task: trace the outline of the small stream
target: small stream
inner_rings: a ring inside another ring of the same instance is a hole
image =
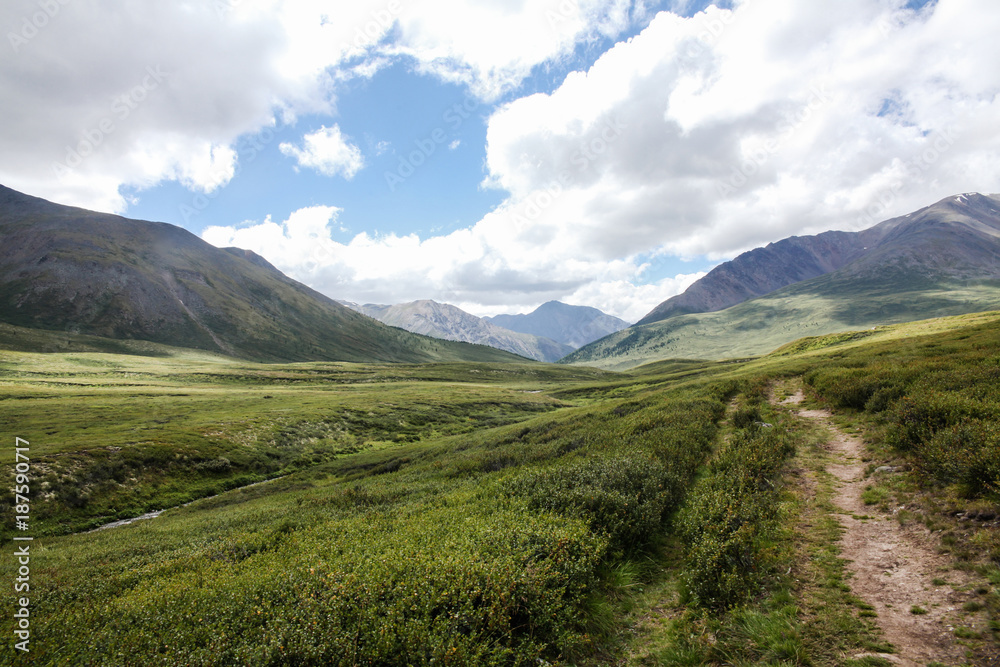
[[[123,526],[131,524],[137,521],[152,519],[157,517],[162,514],[165,510],[157,510],[138,516],[127,519],[114,521],[84,532],[85,533],[90,533]]]
[[[144,520],[153,519],[159,516],[168,509],[174,509],[168,507],[167,509],[157,510],[146,513],[142,515],[126,519],[113,521],[90,530],[82,531],[79,534],[91,533],[124,526],[129,525],[135,522]],[[269,479],[225,491],[224,493],[228,493],[243,490],[282,479],[285,475]],[[221,494],[216,494],[185,503],[175,507],[185,507],[193,503],[210,498],[214,498]]]

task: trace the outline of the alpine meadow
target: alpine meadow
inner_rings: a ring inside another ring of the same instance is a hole
[[[453,363],[426,366],[331,363],[255,364],[165,347],[154,357],[100,353],[3,353],[4,428],[31,435],[33,484],[40,492],[33,506],[35,606],[31,660],[39,664],[186,664],[401,664],[563,664],[841,664],[842,655],[892,653],[862,600],[852,595],[835,539],[837,511],[802,476],[822,469],[822,435],[778,399],[797,390],[870,439],[867,476],[878,500],[870,511],[932,528],[949,565],[925,581],[959,572],[975,581],[954,590],[966,603],[954,622],[972,630],[963,642],[970,657],[994,655],[1000,608],[1000,534],[993,510],[1000,470],[996,468],[1000,314],[987,313],[805,340],[758,359],[740,362],[666,362],[622,373],[537,364]],[[101,525],[163,509],[161,516],[101,530]],[[2,501],[6,538],[13,523],[13,493]]]
[[[6,0],[0,3],[0,587],[0,667],[995,667],[1000,664],[1000,31],[997,0],[353,0],[201,0],[181,2]]]

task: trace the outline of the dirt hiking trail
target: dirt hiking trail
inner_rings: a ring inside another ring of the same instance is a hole
[[[839,519],[844,529],[840,543],[841,553],[852,576],[849,581],[853,594],[874,607],[884,638],[896,648],[896,654],[876,654],[892,663],[904,666],[925,666],[932,662],[954,665],[967,664],[964,648],[954,642],[954,628],[962,623],[960,615],[962,599],[953,587],[968,584],[968,577],[963,572],[951,569],[951,560],[938,552],[934,545],[935,540],[922,525],[901,526],[893,517],[882,515],[862,501],[861,496],[866,486],[863,442],[857,437],[843,432],[833,423],[830,411],[797,409],[799,417],[818,423],[831,434],[825,448],[834,460],[825,469],[840,481],[832,502],[840,511]],[[800,391],[782,402],[794,408],[804,400]],[[947,585],[933,585],[935,577],[947,580]],[[911,612],[916,606],[927,612],[915,614]]]

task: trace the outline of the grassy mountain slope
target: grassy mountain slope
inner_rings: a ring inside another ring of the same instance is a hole
[[[515,331],[545,337],[562,343],[576,349],[628,326],[627,322],[591,307],[569,305],[556,301],[550,301],[540,306],[531,313],[514,315],[502,314],[487,319],[499,326]]]
[[[283,275],[265,260],[247,251],[215,248],[183,229],[164,223],[139,221],[58,205],[0,187],[0,321],[20,327],[85,334],[113,339],[136,339],[260,360],[321,360],[422,362],[446,360],[515,360],[512,356],[493,349],[426,338],[380,324]]]
[[[610,369],[625,369],[653,361],[670,358],[717,359],[761,355],[797,338],[882,325],[1000,308],[1000,200],[976,194],[947,199],[913,214],[882,223],[881,240],[857,259],[835,271],[797,283],[721,311],[671,316],[663,320],[634,326],[589,345],[563,360],[568,363],[583,363]]]
[[[832,231],[813,236],[791,237],[747,252],[717,267],[682,293],[662,302],[636,324],[646,324],[685,314],[718,311],[775,291],[786,286],[833,272],[863,258],[869,262],[883,255],[897,253],[900,236],[912,235],[914,228],[942,222],[953,229],[956,223],[989,236],[996,236],[998,230],[996,209],[1000,208],[1000,201],[995,197],[974,193],[948,198],[914,213],[884,221],[868,229],[857,232]],[[959,264],[970,264],[959,257]]]
[[[1000,308],[1000,281],[976,284],[942,284],[922,289],[875,292],[852,282],[838,287],[835,280],[824,276],[733,307],[724,311],[678,316],[665,321],[634,327],[596,342],[565,358],[565,363],[581,363],[611,370],[622,370],[663,359],[721,359],[755,356],[767,353],[798,338],[875,327],[882,325]],[[835,295],[824,291],[831,286],[840,292]]]
[[[485,318],[479,318],[452,305],[438,303],[431,300],[420,300],[408,303],[392,305],[367,304],[363,305],[342,302],[349,307],[372,317],[385,324],[416,333],[443,339],[485,345],[540,361],[556,361],[576,349],[545,337],[512,331],[497,325]]]
[[[862,254],[868,240],[857,234],[838,231],[803,237],[791,237],[747,252],[716,267],[682,293],[662,302],[636,324],[647,324],[683,314],[718,311],[771,292],[791,284],[819,276],[842,267]]]

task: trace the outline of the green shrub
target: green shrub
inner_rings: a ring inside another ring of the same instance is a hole
[[[638,454],[632,456],[592,459],[563,468],[532,471],[515,478],[506,485],[506,494],[525,498],[532,510],[545,510],[584,520],[594,532],[606,534],[613,549],[630,550],[642,548],[659,528],[666,513],[674,507],[684,490],[668,479],[665,465]]]
[[[722,445],[709,465],[709,474],[694,487],[675,521],[678,534],[688,547],[683,578],[688,593],[695,604],[712,607],[727,607],[740,603],[756,592],[768,572],[779,515],[777,493],[772,479],[778,476],[786,458],[793,453],[794,447],[787,433],[781,427],[763,428],[755,426],[736,432]]]
[[[863,407],[866,412],[873,413],[880,413],[885,411],[891,407],[898,399],[902,397],[905,391],[904,387],[900,385],[881,386],[874,391],[865,403]]]
[[[918,375],[913,369],[889,364],[880,360],[862,358],[853,362],[856,366],[848,367],[832,364],[811,371],[804,376],[805,382],[817,390],[836,407],[858,409],[884,410],[892,399],[900,397],[906,388]]]
[[[731,419],[733,426],[738,429],[745,429],[751,427],[762,420],[760,409],[758,405],[747,405],[741,406],[734,410]]]
[[[696,604],[715,607],[731,606],[743,600],[757,588],[761,576],[760,557],[765,549],[768,529],[777,517],[774,503],[769,501],[767,493],[747,484],[747,479],[732,481],[720,478],[718,482],[699,485],[690,505],[685,507],[676,523],[679,533],[688,546],[684,579],[689,593]]]
[[[992,322],[949,335],[953,344],[945,344],[946,336],[931,336],[904,343],[895,341],[847,352],[839,357],[821,361],[805,375],[805,382],[836,407],[860,409],[877,416],[883,441],[900,452],[911,454],[915,467],[923,473],[926,480],[942,484],[959,484],[970,497],[1000,492],[1000,453],[996,425],[1000,420],[1000,359],[996,354],[1000,341],[1000,330]]]
[[[908,451],[915,449],[918,445],[931,439],[938,430],[957,424],[969,415],[969,401],[960,396],[933,391],[913,396],[905,396],[894,404],[886,417],[889,424],[886,434],[886,442],[899,450]]]
[[[1000,491],[1000,430],[996,423],[975,419],[969,419],[939,430],[917,447],[917,463],[925,474],[943,483],[958,483],[963,485],[969,495],[974,496]]]

